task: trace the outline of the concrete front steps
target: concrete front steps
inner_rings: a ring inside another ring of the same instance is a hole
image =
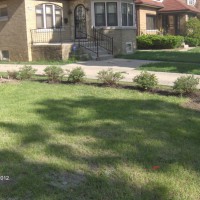
[[[114,56],[110,53],[104,48],[99,46],[98,49],[98,58],[96,53],[97,49],[95,45],[90,43],[91,42],[84,42],[84,46],[79,47],[79,43],[77,42],[75,42],[75,46],[76,45],[78,49],[76,51],[77,58],[79,58],[81,60],[98,60],[96,61],[103,60],[112,59],[113,57]]]

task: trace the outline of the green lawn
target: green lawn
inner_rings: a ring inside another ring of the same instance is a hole
[[[200,47],[196,47],[196,48],[189,50],[189,52],[193,52],[200,53]]]
[[[116,56],[119,58],[132,59],[148,60],[165,61],[176,62],[195,63],[200,63],[200,48],[196,48],[187,52],[173,51],[152,51],[136,51],[136,53],[132,54]]]
[[[99,88],[93,86],[35,83],[37,82],[23,82],[16,84],[6,84],[0,85],[1,94],[0,99],[1,108],[0,117],[0,176],[9,176],[11,181],[0,181],[0,199],[41,200],[61,200],[65,199],[80,200],[87,200],[91,199],[98,200],[134,200],[197,200],[200,196],[200,113],[180,106],[186,99],[154,95],[125,89]]]
[[[189,64],[187,63],[163,62],[159,62],[157,63],[153,63],[145,64],[139,67],[140,70],[146,70],[151,71],[164,72],[181,73],[196,74],[200,75],[200,64],[196,64],[192,63]]]
[[[54,60],[50,61],[52,60],[43,60],[39,61],[23,62],[16,62],[12,61],[14,62],[10,61],[12,62],[4,61],[0,61],[0,64],[13,64],[28,65],[62,65],[74,63],[77,61],[75,58],[71,58],[67,60],[57,60],[59,61]]]

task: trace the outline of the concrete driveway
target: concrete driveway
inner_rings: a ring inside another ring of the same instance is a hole
[[[111,68],[115,71],[121,71],[126,73],[123,81],[128,82],[132,82],[132,79],[137,75],[141,73],[142,72],[138,70],[138,67],[144,64],[150,63],[154,63],[157,61],[139,60],[118,59],[109,59],[111,60],[97,61],[87,61],[74,63],[61,66],[64,69],[72,69],[76,67],[82,67],[86,74],[86,78],[96,79],[97,74],[100,70],[105,69]],[[160,86],[161,85],[165,85],[172,86],[175,80],[179,77],[185,75],[189,75],[187,74],[174,73],[158,72],[149,72],[155,74],[158,78]],[[0,64],[0,72],[5,72],[8,70],[16,70],[23,66],[24,65],[8,64]],[[44,74],[43,70],[47,66],[45,65],[32,65],[36,70],[37,68],[37,74]],[[196,75],[194,76],[200,78],[200,75]],[[199,87],[200,89],[200,84]]]

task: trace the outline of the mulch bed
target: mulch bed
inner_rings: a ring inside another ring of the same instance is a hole
[[[200,91],[193,94],[183,96],[185,97],[189,97],[187,98],[191,99],[182,105],[185,108],[192,109],[198,111],[200,111]],[[168,89],[162,89],[156,88],[158,89],[153,89],[152,91],[148,91],[149,93],[161,95],[166,96],[175,96],[180,97],[180,94],[177,93],[172,90]],[[118,85],[113,87],[116,88],[120,88],[133,90],[137,90],[141,92],[147,92],[136,86]],[[2,78],[1,76],[0,80],[0,84],[3,83],[17,83],[21,82],[18,80]],[[86,85],[91,85],[99,87],[110,87],[100,83],[83,83]],[[64,81],[61,83],[66,84],[71,84],[73,83],[66,82]],[[39,82],[43,82],[47,83],[47,81],[41,80],[39,80]]]
[[[20,81],[12,79],[0,78],[0,84],[3,83],[18,83]]]

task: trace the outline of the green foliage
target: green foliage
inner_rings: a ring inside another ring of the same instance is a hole
[[[82,82],[85,75],[85,73],[81,67],[77,67],[71,70],[72,71],[67,70],[68,74],[69,73],[68,77],[68,81],[72,82],[73,83],[77,83]]]
[[[197,38],[189,37],[185,37],[184,42],[185,40],[185,43],[189,45],[191,47],[195,47],[199,45],[200,44],[200,40]]]
[[[98,72],[98,76],[97,76],[100,81],[102,81],[105,85],[114,86],[112,85],[117,85],[118,82],[124,78],[123,73],[125,72],[114,72],[113,69],[109,69],[107,70],[102,70]]]
[[[191,18],[186,24],[186,34],[187,36],[193,38],[197,38],[200,42],[200,20],[197,18]]]
[[[185,39],[181,36],[180,36],[164,35],[166,36],[160,35],[142,35],[137,37],[137,43],[138,49],[170,49],[177,48],[181,46],[184,40]]]
[[[158,85],[158,80],[156,76],[154,75],[156,74],[152,74],[147,72],[141,72],[140,75],[136,76],[133,80],[133,82],[137,83],[137,85],[141,88],[145,90],[149,90],[154,88],[154,87]]]
[[[12,71],[7,71],[8,78],[11,79],[17,79],[18,75],[18,72],[14,70]]]
[[[44,69],[45,75],[47,75],[49,83],[50,82],[54,82],[52,83],[59,82],[62,80],[62,79],[64,75],[64,72],[62,68],[57,66],[49,66]]]
[[[19,72],[18,73],[18,78],[22,80],[26,80],[31,79],[34,74],[35,76],[35,72],[38,70],[32,68],[32,66],[25,65],[24,67],[20,68]]]
[[[181,94],[187,94],[195,92],[197,89],[197,87],[199,83],[199,78],[195,78],[192,74],[191,76],[183,76],[177,79],[174,83],[173,89]]]

